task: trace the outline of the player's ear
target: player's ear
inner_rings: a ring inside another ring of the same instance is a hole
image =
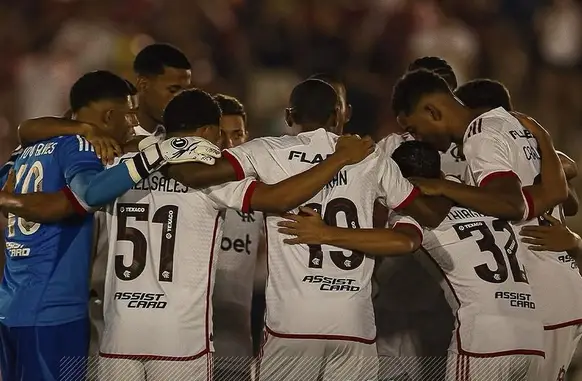
[[[285,120],[286,124],[290,127],[292,127],[294,123],[293,113],[293,109],[291,108],[286,108],[285,111]]]
[[[346,125],[351,119],[352,115],[352,106],[351,104],[347,104],[346,109],[346,116],[345,121]]]
[[[107,126],[112,122],[113,116],[113,109],[106,109],[102,114],[102,121],[105,126]]]
[[[138,76],[137,79],[136,84],[136,88],[139,93],[141,93],[143,92],[147,89],[148,85],[148,80],[146,77],[142,76]]]
[[[429,113],[430,117],[435,121],[439,121],[442,120],[442,114],[439,108],[437,108],[434,104],[430,103],[425,104],[425,110]]]

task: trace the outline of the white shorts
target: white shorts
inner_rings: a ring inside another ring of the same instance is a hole
[[[449,352],[447,363],[446,381],[490,381],[494,380],[515,381],[541,381],[545,379],[540,378],[540,373],[543,361],[542,356],[528,355],[514,355],[494,357],[474,357],[463,355],[450,351]]]
[[[572,325],[565,327],[544,331],[544,340],[545,358],[542,368],[543,380],[562,380],[561,376],[565,375],[567,371],[575,351],[582,335],[582,325]]]
[[[176,381],[212,381],[212,354],[206,354],[194,360],[184,361],[146,360],[133,359],[111,358],[99,357],[98,377],[99,381],[165,381],[169,380]]]
[[[280,338],[265,332],[261,355],[259,374],[259,380],[264,381],[315,381],[319,380],[328,381],[344,380],[373,381],[377,380],[378,364],[376,345],[339,340]]]

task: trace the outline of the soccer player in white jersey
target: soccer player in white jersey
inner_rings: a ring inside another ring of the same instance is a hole
[[[515,221],[524,221],[528,225],[545,223],[537,218],[552,208],[552,216],[560,218],[561,207],[555,207],[568,199],[568,188],[563,170],[546,174],[555,178],[552,188],[561,192],[534,194],[530,188],[540,174],[540,158],[534,131],[527,131],[516,118],[500,107],[493,110],[472,110],[460,103],[452,94],[442,79],[427,71],[417,71],[408,74],[399,81],[394,89],[393,108],[408,130],[442,150],[446,149],[451,141],[462,142],[469,169],[466,185],[434,179],[417,181],[426,195],[443,195],[462,205],[484,214]],[[551,380],[557,378],[564,364],[569,362],[571,354],[565,354],[563,348],[571,348],[573,343],[579,340],[578,329],[582,316],[582,295],[575,291],[582,286],[582,279],[576,270],[562,260],[564,253],[536,252],[527,256],[528,277],[541,310],[545,329],[545,351],[547,355],[543,370],[543,379]],[[560,160],[555,154],[543,160]],[[547,133],[542,129],[536,133]]]
[[[537,251],[545,250],[560,253],[558,260],[573,269],[577,267],[576,258],[577,236],[573,233],[558,219],[547,213],[540,220],[539,226],[523,226],[520,233],[529,238],[524,238],[526,243],[536,243],[530,249]],[[492,109],[500,106],[508,110],[512,110],[511,98],[505,86],[499,82],[487,79],[477,79],[469,82],[458,88],[455,94],[463,103],[471,108],[483,108]],[[557,374],[558,379],[566,372],[582,332],[576,323],[567,327],[547,327],[549,331],[553,331],[557,328],[561,329],[557,332],[547,332],[548,340],[553,340],[552,336],[556,334],[563,338],[557,350],[546,354],[546,360],[548,364],[555,364],[548,369],[549,374]],[[577,168],[575,163],[563,153],[558,152],[568,184],[568,199],[561,205],[564,216],[571,216],[577,214],[579,203],[575,190],[570,181],[577,176]],[[564,270],[568,276],[572,271]],[[549,191],[553,190],[551,185]]]
[[[264,239],[264,218],[262,213],[253,211],[245,212],[229,209],[226,213],[223,228],[223,234],[217,261],[216,276],[213,298],[214,366],[214,377],[216,381],[234,379],[244,381],[250,378],[251,361],[253,357],[253,349],[251,333],[251,312],[255,272],[260,244]],[[222,134],[223,148],[232,148],[244,143],[248,140],[245,108],[237,98],[217,93],[214,97],[222,111],[220,126]]]
[[[118,199],[108,210],[109,256],[104,299],[105,329],[101,346],[100,379],[144,380],[166,380],[170,373],[173,380],[210,379],[212,370],[211,355],[213,350],[211,301],[216,257],[214,253],[220,246],[223,211],[229,207],[248,212],[250,208],[279,213],[307,200],[332,178],[343,165],[356,163],[371,153],[371,143],[362,139],[348,138],[338,144],[336,154],[313,170],[274,185],[265,185],[250,179],[212,188],[197,190],[191,189],[157,172]],[[164,124],[169,136],[203,136],[216,143],[220,140],[219,122],[221,114],[219,106],[211,96],[200,90],[188,90],[175,97],[164,110]],[[290,188],[299,190],[290,196],[284,196]]]

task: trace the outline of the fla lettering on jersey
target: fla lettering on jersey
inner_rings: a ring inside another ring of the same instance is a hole
[[[328,246],[287,245],[283,243],[283,236],[277,232],[277,224],[282,218],[275,216],[267,216],[266,223],[268,251],[268,265],[266,326],[270,334],[279,337],[336,339],[373,343],[376,335],[373,310],[371,300],[371,277],[374,266],[374,260],[360,253]],[[376,198],[381,198],[385,204],[392,208],[403,206],[414,197],[413,187],[407,180],[403,179],[397,166],[378,146],[375,152],[360,163],[342,168],[337,177],[305,204],[321,213],[327,223],[342,227],[365,228],[373,226],[373,205]],[[323,160],[334,151],[337,135],[320,129],[295,136],[285,136],[277,138],[260,138],[226,151],[224,156],[230,160],[239,176],[254,176],[266,183],[276,183],[310,168]]]
[[[88,292],[87,287],[92,240],[92,216],[85,216],[75,220],[46,224],[32,223],[15,216],[10,216],[9,225],[5,231],[7,259],[4,278],[0,287],[0,314],[3,324],[10,326],[35,326],[63,324],[85,317],[87,313]],[[16,181],[15,193],[22,194],[33,192],[55,192],[68,187],[77,175],[86,172],[98,172],[104,170],[101,163],[93,151],[80,151],[76,136],[63,136],[47,140],[25,148],[15,163]]]

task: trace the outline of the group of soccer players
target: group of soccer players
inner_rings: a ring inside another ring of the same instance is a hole
[[[10,220],[6,232],[6,264],[0,290],[0,363],[3,380],[85,380],[89,347],[89,289],[102,301],[102,318],[93,315],[98,351],[96,379],[103,380],[516,380],[562,380],[582,333],[582,280],[576,262],[582,249],[580,238],[563,224],[563,216],[577,213],[578,201],[568,182],[578,174],[574,162],[554,149],[551,137],[535,120],[513,111],[507,90],[498,81],[474,80],[458,88],[452,68],[443,60],[432,56],[416,60],[394,87],[392,107],[404,134],[393,134],[374,144],[369,138],[341,134],[352,113],[342,81],[326,75],[314,75],[294,87],[284,116],[294,135],[248,140],[245,107],[235,98],[190,87],[191,65],[178,48],[156,43],[139,52],[135,60],[136,85],[104,70],[85,74],[71,87],[68,117],[46,117],[23,122],[18,130],[22,144],[0,173],[4,176],[0,207]],[[250,322],[254,272],[264,245],[267,263],[266,308],[260,357],[252,361]],[[450,342],[442,371],[430,363],[412,367],[402,359],[383,369],[377,355],[426,355],[422,342],[437,342]],[[425,319],[388,309],[385,304],[416,302],[430,306]],[[413,320],[398,330],[386,323],[399,320]],[[405,276],[394,282],[396,272]],[[413,330],[423,333],[411,339]]]

